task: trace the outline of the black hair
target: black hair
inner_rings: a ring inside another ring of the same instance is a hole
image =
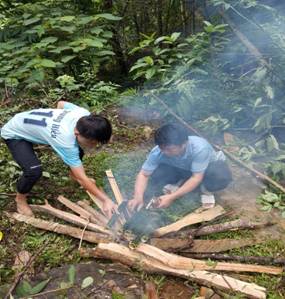
[[[155,142],[155,144],[159,146],[159,147],[163,147],[171,145],[181,145],[185,143],[188,139],[188,133],[186,129],[182,126],[178,124],[166,124],[156,130],[154,138]]]
[[[91,115],[81,117],[78,121],[76,125],[76,129],[78,130],[79,134],[83,136],[84,138],[92,140],[95,140],[103,144],[108,143],[111,137],[112,133],[112,128],[111,124],[107,118],[97,115],[93,114],[89,114]]]

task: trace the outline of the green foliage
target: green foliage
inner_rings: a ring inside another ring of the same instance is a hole
[[[282,195],[278,195],[275,193],[265,190],[265,193],[260,195],[257,199],[257,202],[262,206],[261,209],[261,210],[269,212],[270,211],[274,208],[275,208],[281,211],[282,213],[282,217],[284,217],[285,219],[285,205],[284,200],[282,197]]]
[[[0,30],[0,83],[10,86],[24,83],[28,88],[36,87],[61,74],[71,75],[72,73],[77,75],[77,69],[86,66],[90,67],[95,70],[100,64],[109,59],[114,54],[111,50],[109,43],[112,33],[108,28],[110,22],[121,19],[110,14],[90,14],[79,12],[71,1],[67,1],[65,5],[51,1],[37,1],[37,3],[21,3],[10,10],[5,22]]]
[[[205,31],[184,39],[180,39],[181,33],[179,32],[175,32],[170,35],[155,38],[155,34],[148,35],[142,34],[144,38],[139,44],[139,46],[134,48],[130,53],[131,54],[138,52],[143,53],[147,51],[151,54],[144,56],[136,61],[134,65],[131,67],[130,72],[134,73],[133,78],[136,79],[142,77],[148,80],[154,78],[160,79],[167,73],[168,76],[175,72],[175,68],[173,67],[179,64],[186,65],[191,68],[192,66],[202,62],[205,55],[209,53],[211,41],[211,35],[215,33],[224,33],[225,29],[227,25],[223,25],[223,24],[215,26],[209,22],[205,22],[204,30]]]
[[[50,278],[48,279],[43,281],[39,283],[32,287],[30,283],[28,281],[24,280],[22,282],[17,288],[16,291],[16,295],[19,297],[26,297],[28,296],[37,294],[44,290],[50,280]]]

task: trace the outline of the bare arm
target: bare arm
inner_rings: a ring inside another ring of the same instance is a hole
[[[57,105],[57,109],[64,109],[64,104],[67,102],[65,101],[58,101]]]
[[[92,179],[89,178],[86,174],[83,166],[78,166],[80,167],[70,167],[71,173],[72,178],[76,180],[83,188],[95,196],[100,200],[102,201],[103,205],[103,209],[106,216],[111,217],[112,213],[116,211],[117,207],[107,195],[107,194],[98,188]]]
[[[129,202],[129,206],[131,210],[138,209],[140,209],[143,205],[143,199],[144,193],[146,189],[148,182],[149,178],[149,174],[148,174],[142,170],[141,170],[137,176],[135,184],[134,194],[134,198]]]
[[[202,182],[204,175],[204,173],[194,173],[183,185],[174,192],[170,194],[164,195],[159,198],[160,199],[156,206],[158,208],[165,208],[169,206],[173,201],[180,197],[192,191]]]

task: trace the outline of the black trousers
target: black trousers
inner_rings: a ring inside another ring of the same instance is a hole
[[[207,168],[202,182],[206,189],[211,192],[218,191],[223,189],[227,187],[232,180],[232,175],[230,169],[225,161],[216,161],[210,163]],[[152,173],[150,180],[150,184],[155,186],[161,191],[162,187],[167,184],[174,184],[181,180],[185,180],[189,179],[192,175],[192,171],[187,171],[173,166],[165,164],[160,164],[156,170]]]
[[[42,167],[41,163],[36,154],[33,148],[33,143],[25,140],[19,139],[21,140],[15,139],[8,139],[4,140],[8,147],[11,153],[13,158],[16,162],[21,168],[23,172],[22,176],[21,176],[17,182],[17,192],[24,194],[30,192],[32,188],[42,175]],[[83,151],[80,147],[80,159],[82,159],[84,155]]]

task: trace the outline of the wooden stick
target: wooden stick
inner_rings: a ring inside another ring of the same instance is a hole
[[[268,223],[252,222],[251,221],[244,219],[245,220],[240,219],[232,221],[223,223],[221,223],[209,226],[206,226],[200,229],[193,229],[186,231],[189,232],[191,236],[192,235],[198,236],[202,236],[214,233],[229,231],[234,230],[247,229],[251,229],[262,228],[266,226],[273,225],[272,223],[266,222]]]
[[[68,222],[79,226],[84,228],[87,224],[88,229],[93,231],[102,233],[110,235],[112,235],[111,231],[103,227],[93,223],[90,223],[89,220],[83,219],[79,217],[76,215],[66,212],[60,210],[55,208],[48,204],[47,200],[45,204],[46,205],[30,205],[31,209],[36,212],[42,212],[47,213],[56,217],[60,219],[62,219]]]
[[[232,261],[256,263],[260,264],[269,265],[281,265],[285,266],[285,258],[278,258],[263,256],[242,256],[230,255],[215,253],[183,253],[183,256],[189,257],[195,259],[208,259],[217,260]]]
[[[93,201],[103,214],[104,214],[103,207],[103,203],[95,196],[88,191],[86,191],[89,196],[91,199]]]
[[[252,167],[242,161],[226,150],[215,144],[212,144],[214,148],[218,150],[223,151],[230,159],[243,167],[259,178],[265,181],[274,186],[278,189],[284,193],[285,193],[285,188],[272,179],[266,175],[256,170]],[[153,93],[152,92],[152,97],[156,99],[164,108],[182,124],[195,134],[206,139],[206,138],[202,136],[199,132],[192,127],[185,121],[180,117],[163,102],[158,96]]]
[[[138,268],[150,273],[161,273],[185,278],[210,287],[214,287],[221,290],[225,290],[229,293],[233,293],[237,292],[245,295],[251,298],[263,299],[267,298],[265,293],[266,289],[253,283],[244,282],[224,275],[220,275],[216,273],[212,273],[205,271],[193,271],[177,269],[172,268],[149,256],[140,253],[135,250],[131,250],[125,246],[114,243],[98,244],[98,246],[94,249],[81,249],[80,254],[86,257],[94,256],[94,257],[110,259],[117,261],[132,267]]]
[[[187,226],[194,224],[212,220],[213,219],[220,215],[225,214],[225,210],[220,206],[218,205],[213,208],[203,211],[199,213],[191,213],[187,215],[181,219],[176,222],[166,226],[160,228],[154,231],[154,236],[159,237],[160,237],[169,233],[176,232]]]
[[[111,170],[106,170],[106,174],[111,187],[118,205],[122,203],[123,201],[123,197],[121,193],[117,183],[113,174]]]
[[[254,239],[244,239],[238,240],[234,239],[230,239],[208,240],[194,240],[190,248],[186,248],[179,251],[182,252],[189,252],[194,253],[196,252],[201,253],[205,253],[224,252],[232,249],[239,248],[249,246],[257,244],[262,243],[265,241],[261,239],[257,239],[253,238]]]
[[[187,270],[191,271],[196,270],[221,271],[240,272],[268,273],[269,274],[278,275],[282,273],[283,269],[279,267],[271,267],[255,265],[247,264],[232,263],[220,262],[216,262],[210,263],[200,260],[182,257],[181,256],[166,252],[156,247],[146,244],[141,243],[136,249],[136,251],[151,257],[172,268],[177,269]]]
[[[86,219],[90,219],[91,222],[96,223],[97,223],[97,221],[93,215],[89,212],[84,209],[75,203],[71,201],[63,196],[58,196],[57,200],[70,209],[79,215],[81,215],[79,216]]]
[[[89,205],[89,202],[84,200],[85,201],[78,201],[77,204],[93,215],[101,225],[106,226],[108,222],[108,220],[105,216]]]
[[[54,232],[60,234],[68,235],[75,238],[80,239],[81,239],[82,231],[81,229],[61,224],[55,222],[47,221],[40,219],[35,218],[16,213],[10,213],[6,212],[7,216],[21,222],[24,222],[38,228],[45,230]],[[91,243],[99,243],[110,242],[113,240],[109,235],[87,231],[86,230],[82,239]]]
[[[182,238],[183,237],[177,238],[152,238],[148,241],[151,245],[166,251],[173,252],[178,252],[186,248],[189,248],[193,242],[193,240],[190,234],[190,237]]]

